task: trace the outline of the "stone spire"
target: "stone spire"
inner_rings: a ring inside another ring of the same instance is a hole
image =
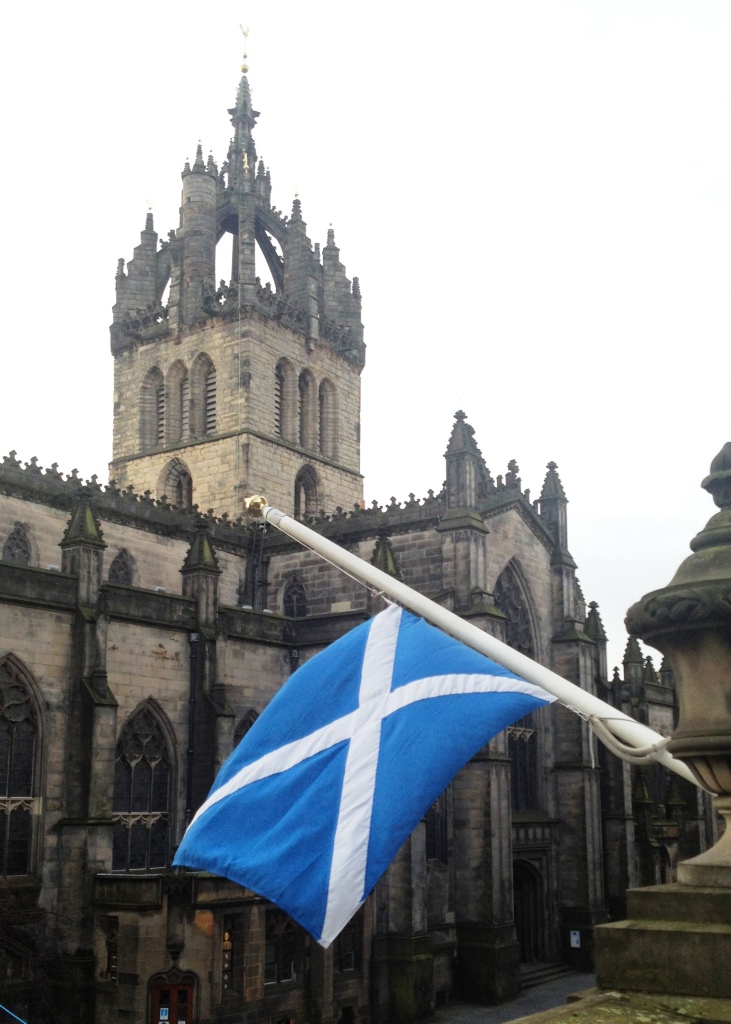
[[[240,81],[235,106],[228,111],[231,116],[231,122],[234,128],[234,135],[228,155],[230,183],[235,190],[249,190],[254,179],[257,160],[256,150],[252,134],[259,112],[253,110],[248,79],[244,73]]]
[[[599,611],[597,602],[593,601],[589,603],[589,611],[586,619],[584,631],[592,640],[596,640],[606,641],[607,638]]]
[[[474,437],[474,428],[466,422],[466,415],[461,409],[454,414],[455,420],[445,454],[447,474],[447,502],[450,509],[459,508],[476,509],[487,472],[482,455]]]
[[[539,499],[540,515],[549,531],[552,535],[557,546],[562,551],[566,551],[568,547],[567,538],[567,500],[563,486],[557,472],[557,464],[552,461],[547,464],[547,472]]]

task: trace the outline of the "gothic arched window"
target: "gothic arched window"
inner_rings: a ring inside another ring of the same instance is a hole
[[[170,828],[171,759],[165,734],[159,718],[149,705],[145,705],[130,718],[123,728],[116,751],[113,803],[114,834],[113,843],[113,870],[128,870],[161,868],[167,865]]]
[[[24,526],[17,522],[8,536],[3,547],[2,560],[13,564],[29,566],[32,561],[32,550],[30,540],[27,532]]]
[[[211,366],[208,370],[205,376],[205,414],[204,433],[207,435],[215,433],[216,429],[216,372],[215,367]]]
[[[264,970],[264,984],[268,985],[293,980],[301,976],[304,963],[305,948],[303,930],[283,912],[275,908],[266,910]]]
[[[316,446],[317,416],[316,404],[317,400],[315,381],[312,375],[308,370],[304,370],[299,376],[299,442],[301,446],[311,451],[315,450]]]
[[[38,754],[38,721],[34,702],[28,685],[13,657],[6,657],[0,664],[0,877],[30,874],[34,814],[36,810],[36,761]]]
[[[234,733],[234,746],[237,746],[248,732],[258,717],[258,713],[255,709],[251,708],[244,714],[237,724]]]
[[[167,373],[167,395],[168,399],[167,416],[168,420],[167,431],[167,440],[174,443],[187,438],[189,434],[189,417],[190,389],[188,372],[184,364],[178,360],[173,365]]]
[[[295,369],[287,359],[281,359],[277,364],[275,372],[274,399],[274,417],[275,435],[289,441],[296,441],[298,428],[297,417],[297,386]]]
[[[125,548],[117,553],[110,566],[108,576],[109,582],[127,585],[132,585],[133,581],[133,565],[131,557]]]
[[[425,825],[426,855],[427,859],[435,859],[444,864],[448,864],[448,844],[447,791],[445,790],[428,810],[425,819]]]
[[[317,508],[317,496],[316,475],[314,469],[310,466],[304,466],[299,472],[295,480],[294,507],[295,518],[301,518],[305,515],[315,515]]]
[[[508,751],[511,762],[511,801],[513,811],[528,811],[538,809],[539,804],[538,781],[538,765],[537,734],[533,715],[529,714],[515,723],[507,729],[508,743]]]
[[[162,373],[158,367],[154,367],[148,370],[143,380],[140,395],[140,446],[142,450],[161,445],[165,443],[165,383]]]
[[[183,460],[175,458],[165,466],[160,476],[158,484],[158,490],[160,497],[165,496],[173,503],[181,508],[190,508],[192,504],[193,481],[187,466]]]
[[[305,617],[307,614],[307,605],[306,594],[304,586],[297,576],[293,575],[289,580],[285,586],[283,597],[283,613],[288,616],[295,618]]]
[[[506,641],[514,649],[534,659],[536,655],[532,619],[524,590],[514,566],[509,563],[500,575],[495,586],[494,595],[496,606],[507,616],[506,631]]]
[[[321,383],[319,389],[319,448],[321,453],[327,457],[333,459],[337,457],[337,405],[335,388],[329,380],[325,379]]]
[[[200,437],[215,433],[217,426],[217,385],[216,368],[209,356],[205,353],[200,353],[194,361],[191,367],[189,389],[189,436]]]

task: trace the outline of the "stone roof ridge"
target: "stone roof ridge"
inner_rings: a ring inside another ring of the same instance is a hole
[[[403,517],[403,513],[428,510],[434,506],[442,507],[444,496],[443,490],[437,494],[430,488],[423,499],[417,499],[414,492],[410,492],[408,499],[401,503],[392,495],[388,504],[382,505],[374,498],[368,507],[357,502],[351,510],[346,511],[339,505],[331,514],[322,509],[316,514],[304,517],[306,522],[316,525],[320,523],[335,522],[343,520],[357,521],[396,515]]]
[[[171,504],[166,497],[155,499],[150,490],[137,494],[131,484],[123,490],[113,478],[106,484],[101,483],[96,473],[84,481],[75,467],[66,476],[61,472],[56,462],[46,469],[39,465],[38,458],[34,456],[24,464],[17,458],[17,451],[13,450],[0,461],[0,481],[8,486],[15,485],[28,500],[49,501],[71,510],[80,502],[90,503],[96,514],[106,518],[106,513],[118,512],[143,513],[146,508],[161,522],[177,522],[189,530],[191,521],[202,517],[213,527],[248,533],[252,526],[241,516],[232,520],[226,512],[217,517],[210,508],[203,517],[196,504],[189,508]]]
[[[543,485],[540,497],[540,501],[550,498],[560,498],[567,501],[566,495],[561,481],[557,471],[557,464],[551,460],[547,465],[547,473]]]

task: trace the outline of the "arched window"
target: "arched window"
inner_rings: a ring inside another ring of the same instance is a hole
[[[274,422],[275,434],[285,440],[293,442],[297,440],[298,432],[297,402],[297,380],[294,366],[286,359],[280,359],[275,370],[274,395]]]
[[[183,460],[176,458],[170,461],[164,468],[158,480],[158,493],[160,497],[165,496],[171,502],[181,508],[190,508],[192,504],[193,481],[189,469]]]
[[[335,389],[331,381],[326,379],[321,382],[319,389],[319,450],[325,456],[332,459],[337,458],[337,409]]]
[[[15,658],[6,656],[0,663],[0,877],[30,874],[34,815],[37,811],[36,803],[37,765],[39,732],[36,706],[29,686]]]
[[[140,397],[140,445],[142,450],[165,444],[165,385],[162,373],[158,367],[152,367],[146,374],[143,380]]]
[[[255,709],[251,708],[244,714],[237,724],[234,733],[234,746],[238,745],[258,718],[258,713]]]
[[[299,472],[295,480],[294,507],[295,518],[301,518],[306,515],[315,515],[317,508],[317,487],[315,470],[310,466],[304,466]]]
[[[190,436],[200,437],[215,433],[218,427],[216,369],[210,357],[205,353],[200,353],[193,362],[190,373],[189,410],[189,430]]]
[[[114,558],[109,569],[108,578],[109,582],[127,585],[132,585],[134,577],[133,564],[131,557],[126,549],[121,549]]]
[[[216,371],[214,367],[211,367],[206,374],[205,379],[205,435],[216,433]]]
[[[173,364],[168,372],[166,389],[167,397],[167,415],[166,438],[169,443],[175,443],[187,438],[189,434],[189,407],[190,389],[188,373],[184,364],[179,360]]]
[[[510,562],[500,575],[495,586],[494,593],[496,606],[507,616],[506,631],[506,641],[510,646],[531,658],[536,657],[533,623],[525,591],[525,586],[521,582],[517,568]]]
[[[314,378],[308,370],[303,370],[299,377],[299,442],[301,446],[311,451],[316,450],[317,413],[316,404],[316,390]]]
[[[16,523],[13,529],[8,536],[3,546],[2,560],[14,564],[27,566],[31,564],[32,560],[32,550],[30,540],[26,528],[20,523]]]
[[[434,859],[444,864],[448,864],[448,828],[447,791],[445,790],[434,803],[426,813],[425,821],[426,858]]]
[[[539,771],[538,763],[537,734],[533,715],[529,714],[507,729],[508,743],[508,751],[511,762],[511,801],[513,811],[529,811],[539,809],[538,775]]]
[[[293,575],[288,581],[285,586],[283,596],[283,613],[288,616],[298,618],[307,616],[307,605],[305,587],[297,576]]]
[[[127,722],[122,730],[116,751],[113,803],[114,834],[113,843],[113,870],[151,869],[166,867],[168,856],[170,827],[171,759],[165,734],[158,716],[149,704],[139,709]]]
[[[283,912],[275,908],[266,910],[264,970],[264,985],[270,985],[293,980],[302,976],[305,954],[304,931]]]

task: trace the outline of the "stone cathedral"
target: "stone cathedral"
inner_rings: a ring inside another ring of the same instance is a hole
[[[234,136],[221,167],[201,153],[183,169],[180,225],[160,240],[150,213],[131,261],[119,261],[110,341],[115,369],[113,458],[107,485],[6,455],[0,469],[0,1001],[26,1020],[100,1024],[186,1022],[411,1024],[450,1000],[502,1003],[549,965],[590,969],[593,925],[622,916],[627,886],[672,879],[675,860],[705,847],[711,837],[705,798],[681,780],[621,763],[597,747],[582,719],[558,705],[536,712],[493,740],[459,773],[409,838],[367,902],[326,951],[260,895],[205,873],[170,869],[173,851],[224,760],[297,665],[378,610],[379,598],[284,536],[241,517],[242,498],[253,491],[482,628],[663,732],[671,728],[677,705],[672,676],[629,640],[622,674],[606,672],[606,638],[596,604],[585,605],[569,548],[566,493],[551,462],[536,501],[523,486],[515,461],[493,478],[463,411],[445,426],[445,483],[423,497],[366,506],[359,463],[360,377],[366,363],[358,279],[348,277],[331,229],[323,248],[310,240],[297,197],[287,217],[273,206],[270,171],[256,154],[251,89],[243,76],[230,115]],[[231,265],[218,267],[215,253],[223,235],[231,235]]]

